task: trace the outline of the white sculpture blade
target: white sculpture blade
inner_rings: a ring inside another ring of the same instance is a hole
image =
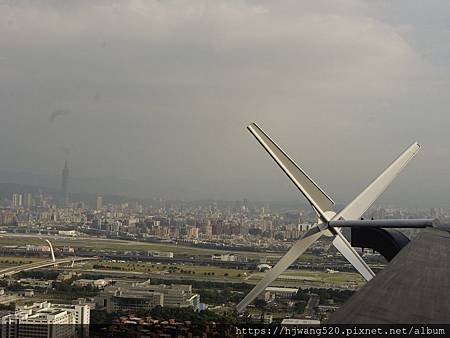
[[[336,234],[336,235],[332,243],[336,248],[352,265],[366,280],[366,281],[370,281],[375,275],[375,274],[370,268],[360,255],[356,251],[347,240],[341,232],[337,229],[334,228],[330,230]]]
[[[274,142],[255,124],[250,124],[248,129],[265,149],[311,204],[318,214],[323,223],[315,226],[302,236],[280,260],[275,267],[267,272],[264,277],[237,306],[238,313],[243,310],[268,286],[281,274],[324,233],[331,233],[334,237],[333,244],[337,249],[356,269],[368,282],[375,274],[342,234],[339,229],[328,226],[329,220],[347,220],[358,219],[375,201],[420,149],[420,145],[416,141],[393,162],[362,192],[351,202],[336,215],[331,211],[334,203],[322,189]]]
[[[324,213],[333,209],[334,201],[297,165],[257,124],[253,123],[247,127],[249,131],[253,134],[258,141],[270,155],[306,198],[312,205],[324,222],[325,221],[330,221]]]
[[[278,262],[274,267],[266,272],[263,279],[253,288],[237,306],[237,311],[240,312],[244,310],[254,299],[280,275],[303,253],[318,239],[322,236],[322,232],[316,225],[303,235]]]
[[[421,146],[416,142],[415,142],[409,147],[394,161],[364,190],[332,219],[336,220],[343,219],[348,220],[357,219],[361,217],[364,213],[383,192],[408,163],[417,153]]]
[[[345,219],[347,220],[358,219],[373,203],[385,190],[411,159],[413,158],[420,148],[419,144],[415,142],[384,170],[372,183],[341,211],[333,217],[333,220]],[[375,275],[370,268],[342,234],[339,228],[332,229],[336,236],[332,243],[336,248],[355,268],[367,281],[371,280]]]

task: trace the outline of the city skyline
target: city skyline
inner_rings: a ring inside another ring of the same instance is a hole
[[[215,196],[214,194],[206,195],[202,198],[184,198],[179,195],[168,195],[151,194],[145,195],[136,194],[128,187],[138,183],[133,181],[117,179],[105,180],[100,179],[73,177],[72,174],[68,175],[69,169],[64,167],[62,171],[55,177],[35,175],[31,173],[10,173],[0,172],[0,197],[2,194],[1,185],[6,185],[10,191],[12,185],[16,185],[23,188],[19,190],[27,190],[35,191],[43,189],[52,193],[61,193],[63,197],[63,206],[69,203],[71,193],[80,196],[84,195],[97,196],[109,196],[114,199],[119,198],[147,201],[160,199],[161,200],[185,202],[218,201],[230,202],[247,199],[249,194],[244,194],[240,196],[227,196],[224,198]],[[418,208],[446,208],[450,206],[445,200],[443,201],[420,203],[418,199],[404,200],[399,200],[395,198],[395,193],[390,195],[388,190],[388,198],[383,198],[384,193],[375,205],[381,207],[407,208],[411,209]],[[300,208],[308,208],[310,203],[302,196],[293,191],[292,193],[287,193],[278,199],[274,198],[263,199],[253,198],[251,200],[256,203],[269,203],[292,206],[296,205]],[[347,201],[341,198],[333,196],[338,207],[344,205]]]
[[[62,171],[61,180],[61,191],[63,195],[63,200],[64,206],[68,206],[70,197],[69,185],[70,175],[67,161],[66,159],[65,164],[65,165]]]
[[[295,335],[403,335],[446,334],[448,329],[448,286],[450,247],[450,113],[450,2],[439,0],[337,0],[88,0],[12,0],[0,2],[0,334],[1,338],[35,337],[223,337]]]

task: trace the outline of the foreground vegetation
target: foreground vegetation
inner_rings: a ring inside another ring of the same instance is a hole
[[[121,312],[117,312],[108,314],[104,311],[98,310],[91,310],[91,324],[111,324],[113,320],[121,316],[124,316],[132,314],[140,318],[144,318],[162,321],[174,320],[178,322],[186,322],[188,321],[197,325],[205,325],[208,323],[214,322],[222,324],[231,324],[236,322],[236,317],[233,312],[226,315],[221,315],[211,311],[207,310],[197,312],[190,308],[170,308],[158,306],[150,310],[135,313]]]

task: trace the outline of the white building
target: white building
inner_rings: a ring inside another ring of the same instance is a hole
[[[86,305],[52,304],[45,302],[31,304],[16,308],[15,313],[4,316],[0,319],[2,327],[1,337],[6,338],[27,337],[31,338],[50,337],[58,338],[73,337],[77,329],[87,332],[90,320],[90,307]]]
[[[26,247],[26,251],[29,252],[50,252],[51,250],[49,246],[43,245],[35,245],[27,244]]]
[[[59,232],[58,230],[58,234],[62,236],[69,236],[73,237],[77,236],[77,232],[74,230],[60,230]]]
[[[213,261],[217,261],[232,262],[237,261],[237,257],[236,255],[227,253],[228,254],[213,254],[211,257],[211,258]]]
[[[112,280],[102,279],[98,279],[94,280],[88,279],[80,279],[75,281],[71,284],[81,287],[91,286],[99,289],[103,288],[108,285],[111,281]]]
[[[310,230],[311,229],[313,225],[311,224],[298,224],[298,229],[303,232],[306,231]]]
[[[149,256],[161,258],[174,258],[174,254],[173,252],[157,251],[149,251],[148,254]]]
[[[22,195],[20,194],[14,193],[12,196],[12,207],[14,208],[18,208],[22,206]]]

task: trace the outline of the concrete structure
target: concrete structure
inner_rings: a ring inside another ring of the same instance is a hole
[[[12,205],[11,203],[12,208],[17,209],[15,208],[20,208],[22,205],[22,194],[14,193],[12,196]]]
[[[266,324],[267,325],[272,323],[273,321],[273,316],[268,314],[252,314],[250,317],[251,321],[254,323],[262,324]]]
[[[101,295],[95,298],[97,306],[105,308],[107,312],[120,311],[126,311],[145,312],[157,306],[161,306],[175,308],[184,308],[191,307],[197,311],[200,303],[200,296],[192,292],[192,285],[151,285],[148,281],[143,283],[131,282],[118,282],[114,285],[105,288]]]
[[[88,297],[90,298],[78,298],[74,300],[72,300],[72,304],[75,305],[88,305],[90,309],[90,310],[94,310],[96,307],[95,301],[93,297]]]
[[[54,262],[56,261],[54,252],[53,247],[51,243],[48,239],[44,240],[48,243],[50,248],[51,252],[52,261]]]
[[[32,288],[37,288],[48,289],[52,287],[53,283],[53,281],[51,280],[27,278],[22,278],[17,281],[17,282],[23,286],[26,286]]]
[[[109,313],[117,311],[142,312],[148,311],[157,306],[164,306],[164,295],[160,293],[154,292],[136,287],[123,287],[113,286],[111,287],[107,287],[99,296],[95,297],[96,307],[103,308]]]
[[[68,206],[69,202],[69,171],[67,161],[65,161],[65,166],[62,172],[61,193],[62,191],[63,197],[64,206]]]
[[[237,261],[237,259],[236,255],[227,253],[228,254],[213,254],[211,257],[211,258],[213,261],[217,261],[232,262]]]
[[[30,297],[34,297],[34,290],[30,288],[22,290],[20,290],[15,292],[17,296],[25,297],[29,298]]]
[[[450,234],[435,230],[424,230],[415,237],[391,262],[387,267],[377,274],[375,278],[356,293],[338,310],[330,316],[328,323],[347,324],[444,324],[450,322],[450,295],[449,291],[450,261]]]
[[[50,253],[51,251],[50,247],[49,246],[41,245],[37,245],[27,244],[26,247],[26,252],[37,253]]]
[[[298,289],[298,288],[275,287],[274,287],[268,287],[264,290],[269,292],[278,298],[283,298],[288,299],[292,298],[297,295]]]
[[[336,213],[334,209],[334,202],[317,183],[312,180],[305,171],[298,166],[257,124],[251,123],[247,128],[309,202],[318,216],[317,224],[312,227],[297,240],[289,250],[278,262],[274,267],[266,272],[264,276],[236,307],[238,312],[242,312],[247,306],[292,264],[314,243],[326,232],[334,238],[332,243],[335,247],[368,282],[376,275],[349,242],[348,237],[341,231],[341,227],[357,227],[361,217],[416,154],[421,147],[416,141],[409,147],[376,178],[373,182],[345,207]],[[393,227],[405,227],[406,223],[410,224],[412,220],[404,220],[403,224],[392,224]],[[363,223],[366,228],[377,225],[369,223]],[[393,237],[388,233],[382,233],[392,238],[395,245]],[[353,224],[345,224],[346,221],[353,221]]]
[[[73,278],[81,276],[81,275],[79,272],[71,270],[65,270],[61,272],[57,275],[56,281],[61,282],[72,279]]]
[[[82,330],[85,334],[90,322],[90,306],[84,305],[52,304],[48,302],[42,302],[20,307],[14,313],[2,317],[0,320],[2,327],[1,337],[6,338],[27,337],[31,338],[38,337],[52,337],[59,338],[74,337],[77,329]]]
[[[98,279],[94,280],[90,279],[79,279],[75,281],[74,280],[73,285],[74,285],[82,287],[91,286],[99,289],[103,288],[108,285],[111,281],[112,280],[102,279]]]
[[[68,236],[75,237],[77,235],[77,231],[75,230],[59,230],[58,233],[59,235],[64,236]]]
[[[153,257],[164,258],[174,258],[174,254],[173,252],[157,251],[148,251],[148,255]]]
[[[29,210],[30,208],[31,210],[32,204],[32,195],[31,193],[27,193],[26,195],[25,193],[23,200],[23,204],[24,208]]]
[[[101,210],[103,209],[103,197],[101,196],[97,196],[96,201],[96,210],[100,211]]]

